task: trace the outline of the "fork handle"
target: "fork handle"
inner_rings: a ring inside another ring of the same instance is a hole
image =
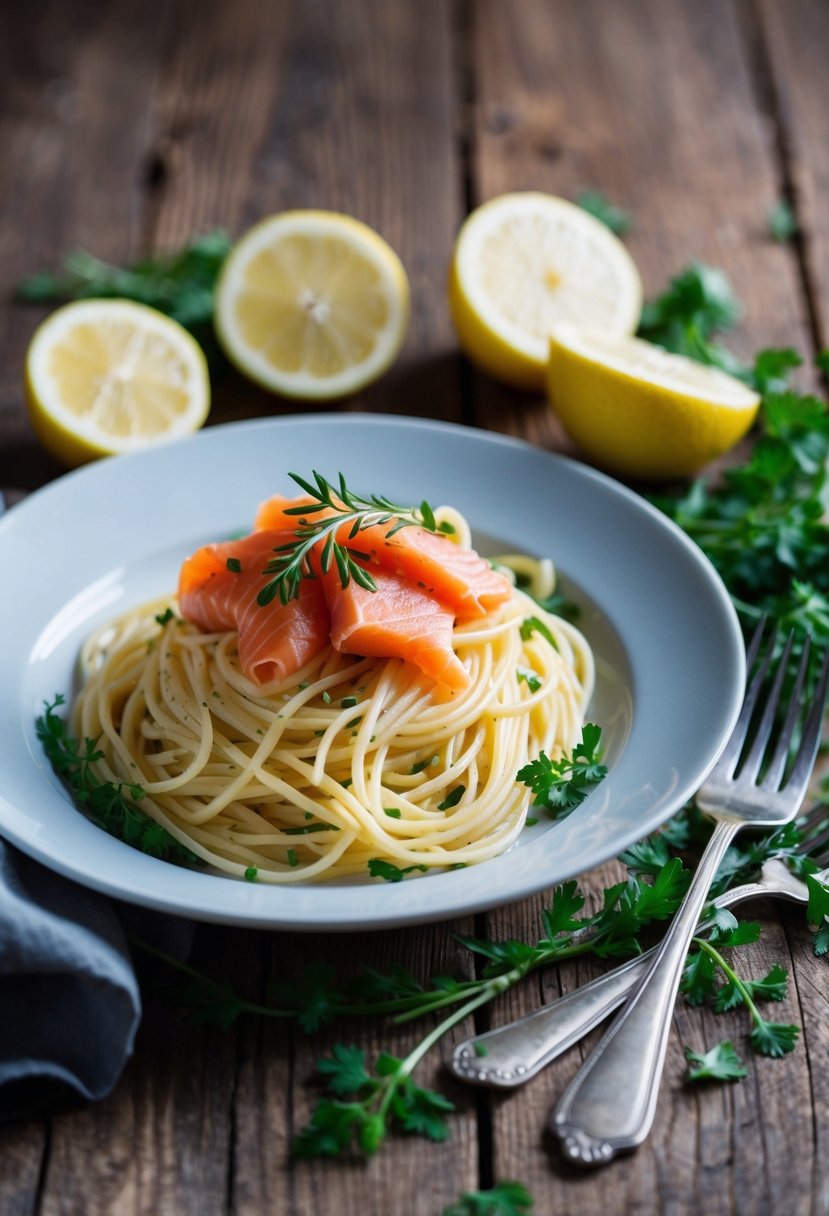
[[[635,1147],[645,1139],[653,1122],[675,1001],[688,948],[711,884],[722,859],[741,823],[733,820],[719,819],[682,905],[673,920],[643,980],[565,1092],[551,1119],[551,1130],[559,1137],[564,1155],[578,1166],[596,1166],[609,1162],[618,1152]]]

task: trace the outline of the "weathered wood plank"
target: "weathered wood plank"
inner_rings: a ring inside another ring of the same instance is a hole
[[[432,1023],[431,1019],[396,1028],[386,1019],[341,1020],[310,1037],[295,1029],[289,1058],[274,1040],[283,1033],[277,1027],[258,1029],[240,1070],[235,1110],[236,1141],[233,1162],[233,1202],[241,1216],[256,1216],[269,1204],[289,1216],[313,1212],[361,1216],[368,1210],[383,1212],[405,1211],[413,1216],[432,1216],[463,1190],[474,1188],[477,1180],[477,1138],[474,1095],[443,1073],[441,1048],[436,1048],[418,1067],[414,1075],[417,1083],[439,1090],[456,1103],[456,1113],[449,1116],[450,1138],[440,1144],[392,1132],[376,1157],[357,1166],[328,1161],[290,1161],[290,1139],[304,1127],[322,1090],[314,1069],[336,1042],[361,1047],[370,1066],[383,1049],[401,1058],[413,1048]],[[339,978],[347,981],[362,963],[384,971],[401,964],[421,979],[435,972],[462,974],[467,964],[449,933],[471,933],[471,923],[458,922],[447,925],[359,936],[358,940],[315,936],[293,939],[280,935],[267,946],[275,974],[300,976],[310,962],[328,962]],[[452,1041],[471,1033],[471,1024],[452,1035]]]
[[[343,211],[368,223],[385,237],[403,260],[412,286],[412,318],[408,340],[395,367],[378,383],[344,404],[348,407],[458,420],[460,412],[453,339],[444,302],[447,259],[461,212],[456,158],[449,7],[443,0],[431,0],[416,7],[366,0],[344,7],[318,0],[270,5],[251,0],[230,7],[213,1],[179,6],[166,36],[169,56],[158,93],[159,124],[155,240],[162,247],[175,247],[194,231],[220,225],[237,234],[267,215],[285,209],[309,207]],[[228,373],[216,395],[213,420],[295,411],[298,405],[261,391]]]
[[[0,36],[0,71],[4,83],[0,119],[0,140],[4,161],[0,184],[0,383],[0,483],[32,489],[61,471],[34,439],[23,408],[23,364],[27,344],[44,311],[12,302],[13,285],[25,275],[54,265],[66,250],[82,246],[105,258],[125,259],[140,252],[145,234],[144,179],[149,142],[153,67],[157,51],[162,8],[149,19],[147,7],[136,0],[103,6],[86,1],[66,7],[46,0],[28,9],[26,18],[14,20],[14,6],[4,6]]]
[[[0,1125],[0,1161],[2,1165],[0,1176],[0,1209],[9,1216],[30,1216],[35,1212],[41,1169],[47,1142],[47,1121],[30,1118],[25,1121]]]
[[[648,297],[664,289],[669,278],[695,259],[724,269],[746,312],[741,329],[729,340],[738,354],[748,359],[760,347],[794,345],[809,353],[812,339],[794,251],[769,239],[766,214],[780,195],[781,180],[768,125],[758,106],[735,4],[645,0],[619,5],[560,0],[551,5],[533,0],[516,7],[485,2],[473,8],[473,63],[475,80],[473,180],[476,202],[510,190],[541,189],[573,199],[586,189],[598,189],[632,216],[635,226],[626,241],[641,272]],[[482,425],[523,435],[553,448],[561,447],[560,430],[537,399],[495,387],[482,376],[476,378],[475,411]]]
[[[771,0],[758,0],[759,26],[757,39],[771,74],[770,102],[780,123],[780,138],[786,166],[786,183],[791,190],[799,229],[804,273],[818,348],[829,346],[829,220],[824,203],[829,192],[829,82],[825,68],[829,34],[829,8],[819,0],[798,0],[782,5]]]

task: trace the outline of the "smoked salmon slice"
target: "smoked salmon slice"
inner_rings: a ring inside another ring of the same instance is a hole
[[[264,607],[257,603],[258,593],[270,577],[262,572],[276,549],[292,540],[292,531],[258,531],[239,540],[206,545],[185,560],[180,571],[178,595],[181,615],[205,632],[238,630],[238,647],[240,666],[247,677],[260,685],[291,676],[329,643],[330,620],[321,584],[318,580],[302,579],[298,597],[283,605],[278,596]]]
[[[365,557],[365,564],[374,578],[376,567],[404,577],[414,587],[428,592],[450,608],[458,619],[465,620],[482,616],[510,598],[511,583],[473,550],[462,549],[444,536],[413,525],[402,528],[390,538],[386,535],[395,525],[389,523],[366,528],[353,537],[349,536],[351,525],[346,523],[338,530],[337,539],[339,544]],[[306,497],[288,498],[277,495],[265,501],[258,510],[254,525],[256,529],[297,529],[303,516],[286,514],[286,508],[308,505],[313,501]],[[307,519],[311,522],[330,517],[330,509],[307,515]]]
[[[425,590],[413,586],[402,576],[381,570],[371,572],[377,586],[377,591],[366,590],[352,580],[343,589],[336,568],[320,576],[331,619],[331,644],[339,651],[356,655],[404,659],[450,691],[459,691],[469,687],[470,677],[452,648],[453,612]]]

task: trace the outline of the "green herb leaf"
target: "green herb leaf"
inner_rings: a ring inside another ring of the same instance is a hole
[[[44,703],[44,712],[35,721],[36,733],[55,772],[67,785],[81,809],[97,824],[110,834],[138,849],[161,859],[201,865],[201,860],[140,808],[137,804],[145,795],[143,788],[135,783],[115,783],[99,779],[94,767],[104,754],[98,749],[96,740],[85,738],[82,743],[71,735],[64,720],[54,711],[64,703],[63,695],[57,694],[52,704]]]
[[[503,1180],[491,1189],[463,1193],[458,1201],[443,1209],[442,1216],[527,1216],[534,1211],[534,1202],[530,1193],[523,1184],[510,1180]]]
[[[688,1070],[686,1079],[690,1082],[709,1080],[729,1081],[744,1078],[747,1073],[731,1041],[725,1041],[718,1044],[702,1055],[696,1053],[686,1046],[685,1051],[688,1062]]]
[[[368,863],[368,869],[371,877],[378,877],[390,882],[399,882],[408,874],[416,871],[427,872],[428,867],[424,865],[413,865],[401,868],[390,862],[377,858],[371,858]]]
[[[363,1051],[355,1047],[335,1045],[330,1058],[321,1059],[317,1065],[317,1072],[326,1077],[328,1088],[339,1097],[357,1094],[367,1086],[371,1085],[371,1078],[365,1068],[365,1056]]]
[[[538,633],[551,645],[557,649],[555,640],[549,628],[545,623],[535,616],[527,617],[521,624],[520,629],[520,636],[522,640],[527,641],[531,638],[534,633]]]
[[[531,788],[534,797],[533,806],[544,807],[555,819],[577,807],[607,773],[607,768],[599,762],[600,750],[601,728],[588,722],[583,728],[581,740],[575,747],[571,756],[563,756],[559,761],[552,761],[543,750],[537,759],[522,767],[517,774],[517,780]]]
[[[466,789],[465,785],[459,785],[452,789],[447,796],[436,808],[440,811],[446,811],[452,809],[459,803],[463,796]]]
[[[756,1022],[750,1036],[753,1047],[761,1054],[774,1058],[779,1058],[795,1049],[799,1032],[799,1026],[788,1024],[781,1024],[770,1022],[761,1019]]]
[[[696,262],[676,276],[663,294],[643,307],[638,334],[642,337],[667,349],[734,374],[747,375],[746,369],[726,350],[712,340],[713,333],[732,329],[741,315],[740,306],[728,280],[721,271]]]
[[[621,236],[629,232],[632,228],[632,222],[628,214],[613,204],[599,191],[583,191],[576,199],[577,205],[600,221],[616,235]]]
[[[768,227],[770,235],[778,242],[784,243],[792,239],[798,233],[798,225],[794,214],[788,202],[784,199],[779,199],[768,213]]]

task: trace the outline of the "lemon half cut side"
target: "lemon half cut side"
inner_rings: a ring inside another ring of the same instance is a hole
[[[761,397],[735,377],[637,338],[620,337],[561,323],[554,328],[549,346],[548,393],[551,404],[569,435],[589,458],[610,471],[634,478],[659,479],[691,476],[726,452],[746,434],[755,419]]]
[[[37,329],[29,345],[25,367],[26,398],[32,424],[41,442],[60,462],[71,467],[99,457],[125,453],[191,434],[205,422],[210,408],[210,387],[206,360],[198,343],[178,322],[145,305],[121,299],[89,299],[69,303],[55,310]]]
[[[606,226],[578,206],[564,199],[538,192],[504,194],[477,208],[464,222],[456,241],[449,277],[449,306],[461,346],[472,360],[495,377],[519,388],[543,391],[551,328],[560,321],[594,325],[614,334],[631,334],[638,324],[642,303],[642,283],[637,269],[625,246]]]
[[[300,399],[332,400],[357,391],[385,372],[401,349],[409,319],[409,283],[401,261],[388,244],[366,224],[337,212],[298,210],[273,215],[256,225],[241,238],[224,263],[216,295],[216,328],[227,355],[243,373],[273,392]]]

